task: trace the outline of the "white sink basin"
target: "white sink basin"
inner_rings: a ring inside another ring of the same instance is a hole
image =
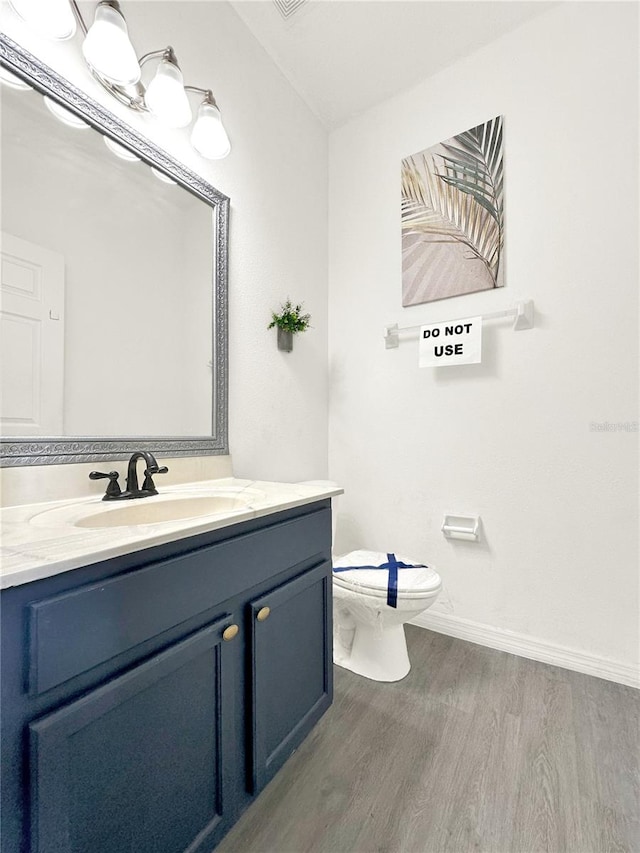
[[[214,516],[234,514],[260,502],[262,493],[250,489],[238,491],[231,489],[207,493],[190,493],[179,495],[160,495],[148,498],[108,502],[72,504],[43,512],[31,518],[31,524],[42,527],[72,526],[78,528],[99,529],[143,525],[162,524]]]
[[[75,521],[73,526],[88,528],[120,527],[129,525],[162,523],[236,511],[245,508],[248,503],[235,496],[204,496],[196,497],[177,498],[156,503],[147,498],[119,504]]]

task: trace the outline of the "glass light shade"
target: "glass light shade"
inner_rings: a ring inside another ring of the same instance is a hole
[[[59,120],[65,124],[76,129],[86,129],[90,127],[84,120],[80,118],[74,113],[64,107],[57,102],[45,95],[43,98],[46,106],[53,115]]]
[[[82,50],[86,61],[93,69],[112,83],[122,85],[132,84],[139,81],[141,74],[140,66],[133,47],[129,39],[126,22],[120,12],[108,4],[100,3],[96,10],[95,19],[84,40]]]
[[[150,110],[161,122],[169,127],[179,128],[188,125],[192,118],[192,111],[184,87],[182,74],[178,66],[164,58],[160,63],[154,77],[151,81],[145,93],[145,103]]]
[[[76,19],[73,13],[69,0],[9,0],[10,5],[20,18],[42,36],[46,38],[61,40],[70,38],[76,33]]]
[[[230,153],[231,147],[229,139],[222,122],[220,112],[217,106],[206,102],[200,105],[197,118],[191,136],[191,142],[194,148],[204,157],[208,159],[222,159]]]
[[[14,89],[24,91],[33,89],[32,87],[10,71],[2,66],[0,66],[0,82]]]
[[[128,162],[139,162],[141,158],[136,155],[128,149],[109,137],[104,136],[103,139],[106,146],[113,154],[119,158]]]
[[[157,179],[167,184],[176,185],[177,182],[172,179],[164,173],[151,165],[151,170]]]

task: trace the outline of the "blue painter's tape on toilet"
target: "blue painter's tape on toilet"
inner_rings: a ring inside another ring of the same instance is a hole
[[[376,565],[358,565],[344,566],[335,564],[333,568],[334,572],[339,573],[347,571],[364,570],[383,570],[388,571],[387,596],[387,606],[397,608],[398,584],[398,569],[409,569],[430,568],[425,564],[416,563],[414,564],[405,562],[397,559],[394,553],[387,553],[387,561]]]

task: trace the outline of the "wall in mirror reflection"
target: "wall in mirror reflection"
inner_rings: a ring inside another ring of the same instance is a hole
[[[92,129],[70,129],[49,113],[39,93],[2,89],[2,180],[2,434],[9,436],[191,436],[211,434],[212,408],[213,221],[211,208],[182,188],[159,181],[144,162],[124,162],[107,149],[100,134]]]

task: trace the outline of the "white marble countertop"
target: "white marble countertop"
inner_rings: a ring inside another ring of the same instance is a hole
[[[0,588],[16,586],[111,558],[189,537],[341,494],[343,490],[322,484],[294,484],[243,480],[232,477],[185,484],[164,489],[159,495],[140,500],[104,502],[94,497],[9,507],[0,510]],[[238,507],[203,516],[151,523],[125,524],[121,526],[91,527],[93,517],[134,505],[159,503],[192,497],[200,498],[214,495],[230,496]],[[75,526],[80,520],[88,526]]]

